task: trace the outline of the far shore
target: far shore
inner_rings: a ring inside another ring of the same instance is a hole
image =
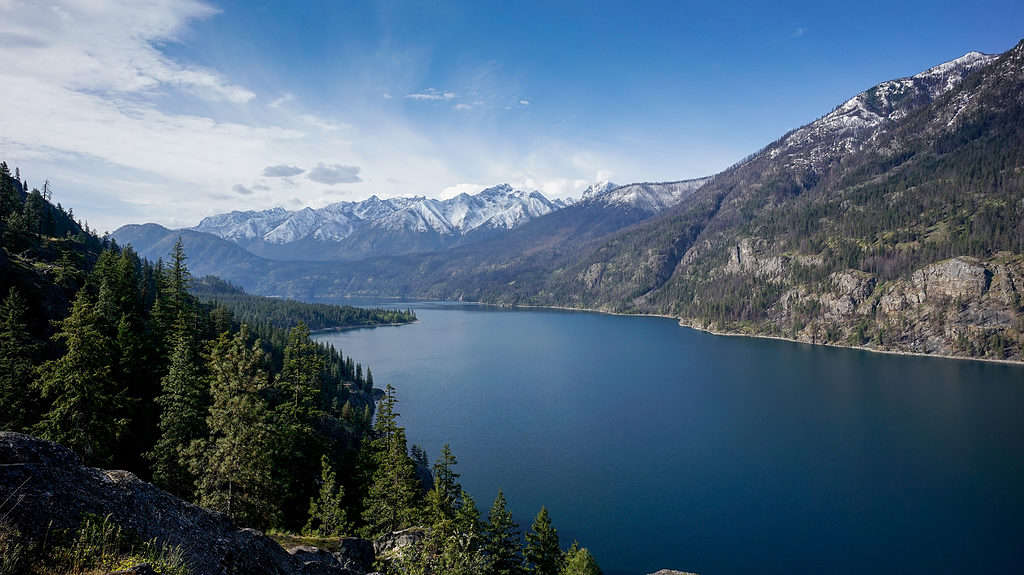
[[[338,332],[350,330],[383,327],[392,327],[410,325],[414,323],[418,323],[419,319],[407,322],[376,323],[370,324],[349,325],[325,328],[310,331],[310,335],[314,335],[334,332]]]
[[[689,323],[684,318],[663,314],[614,312],[597,309],[562,306],[492,304],[481,302],[472,302],[502,307],[540,309],[552,309],[596,313],[619,316],[654,317],[674,320],[681,327],[705,333],[711,335],[729,337],[741,337],[776,340],[811,345],[845,349],[851,349],[883,354],[986,362],[1019,366],[1024,365],[1024,361],[1014,360],[939,354],[898,350],[888,350],[862,346],[847,345],[832,343],[814,343],[787,337],[774,335],[716,331]]]
[[[1024,361],[1017,360],[962,356],[898,350],[890,350],[833,343],[813,343],[783,336],[716,331],[689,323],[683,318],[665,314],[616,312],[590,308],[550,305],[510,304],[502,304],[476,301],[456,300],[446,300],[430,298],[417,298],[382,297],[369,299],[390,299],[402,301],[459,303],[503,308],[546,309],[594,313],[616,316],[643,317],[651,317],[674,320],[681,327],[717,336],[730,337],[741,337],[776,340],[802,344],[864,351],[883,354],[984,362],[1020,366],[1024,365]],[[415,322],[388,324],[382,324],[321,329],[310,333],[316,333],[383,326],[399,326],[417,322],[418,318]]]

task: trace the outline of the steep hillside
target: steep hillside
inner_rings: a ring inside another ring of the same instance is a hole
[[[998,58],[974,53],[910,78],[885,83],[860,94],[821,119],[787,135],[743,163],[715,177],[688,201],[659,219],[617,235],[574,266],[552,275],[551,280],[530,294],[530,302],[567,304],[621,311],[652,311],[680,316],[689,323],[715,330],[786,336],[801,340],[921,352],[1021,359],[1022,326],[1019,293],[1024,270],[1024,225],[1024,65],[1024,42]]]

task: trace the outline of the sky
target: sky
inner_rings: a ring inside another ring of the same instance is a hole
[[[49,181],[54,198],[101,232],[131,223],[155,222],[171,227],[195,226],[202,217],[231,210],[318,207],[335,202],[404,195],[447,197],[505,182],[554,197],[576,197],[590,183],[680,180],[713,174],[879,82],[913,74],[972,51],[1005,52],[1024,37],[1024,1],[775,2],[752,6],[745,2],[457,2],[193,0],[0,0],[0,158],[19,168],[32,188]]]

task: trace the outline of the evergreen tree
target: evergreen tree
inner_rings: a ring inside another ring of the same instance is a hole
[[[15,182],[11,175],[10,171],[6,162],[0,162],[0,221],[4,220],[10,215],[21,211],[20,201],[17,192]]]
[[[363,511],[364,533],[371,537],[393,532],[413,524],[419,512],[416,502],[420,493],[420,486],[415,474],[414,465],[407,452],[405,432],[397,423],[397,401],[394,388],[388,385],[378,407],[378,414],[371,446],[372,456],[375,464]]]
[[[453,519],[461,503],[461,497],[462,489],[458,482],[459,474],[453,470],[458,461],[451,451],[449,444],[445,444],[439,457],[434,466],[434,485],[427,497],[427,504],[434,522]]]
[[[321,461],[321,477],[319,495],[315,498],[311,499],[309,509],[309,518],[303,532],[324,537],[341,535],[349,530],[343,501],[344,493],[342,486],[338,484],[336,475],[327,456],[322,456]]]
[[[531,527],[531,531],[526,534],[526,546],[524,550],[525,558],[531,574],[540,575],[559,575],[564,559],[559,543],[557,531],[552,524],[546,507],[542,506]]]
[[[27,310],[27,302],[13,286],[0,306],[0,429],[7,430],[21,431],[30,423],[31,411],[30,389],[34,373],[32,364],[38,350],[29,332],[25,318]]]
[[[309,478],[316,476],[325,442],[316,431],[316,425],[324,415],[319,404],[323,367],[324,363],[316,345],[309,339],[309,330],[301,323],[289,331],[287,343],[284,349],[282,368],[276,380],[274,413],[278,450],[275,456],[275,483],[279,484],[282,507],[286,513],[285,522],[300,525],[306,518],[297,513],[303,503],[309,499]]]
[[[208,385],[202,375],[194,345],[186,332],[179,332],[171,357],[169,370],[161,382],[161,394],[155,399],[160,408],[159,423],[159,438],[149,455],[152,466],[154,483],[173,493],[188,498],[192,496],[194,479],[185,456],[187,448],[195,441],[207,436],[206,418],[208,405]]]
[[[458,497],[464,502],[452,518],[440,518],[427,531],[423,539],[405,551],[397,561],[397,572],[405,574],[458,575],[475,575],[487,572],[487,561],[483,553],[479,515],[471,497],[462,491]]]
[[[208,365],[211,381],[211,406],[206,421],[209,432],[208,438],[192,442],[188,454],[191,472],[196,478],[196,495],[201,505],[225,513],[243,525],[264,528],[274,524],[279,512],[275,504],[276,491],[272,476],[274,437],[270,411],[263,395],[268,387],[268,373],[262,369],[263,354],[258,339],[251,347],[246,344],[248,330],[244,327],[234,338],[224,334],[213,345]]]
[[[574,542],[565,555],[565,562],[560,575],[603,575],[596,561],[586,548],[581,548],[578,542]]]
[[[86,290],[80,290],[73,304],[70,315],[60,323],[60,329],[53,339],[64,344],[66,351],[60,358],[42,364],[37,382],[43,398],[51,401],[50,408],[36,428],[42,437],[62,444],[75,450],[90,464],[101,465],[109,464],[127,422],[122,414],[126,401],[122,390],[113,388],[111,374],[111,361],[114,344],[102,329],[102,323]]]
[[[493,575],[523,575],[524,571],[519,528],[512,518],[503,493],[500,489],[488,514],[488,519],[483,528],[484,534],[484,550],[489,562],[489,572]]]

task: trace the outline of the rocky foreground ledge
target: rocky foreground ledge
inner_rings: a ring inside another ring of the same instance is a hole
[[[374,545],[365,539],[345,538],[336,554],[303,547],[286,551],[275,541],[255,530],[239,528],[226,516],[186,502],[124,471],[107,471],[84,466],[73,452],[63,446],[19,433],[0,432],[0,498],[3,516],[28,541],[44,541],[48,534],[62,529],[75,530],[86,515],[107,516],[123,528],[130,530],[142,540],[156,539],[161,544],[180,546],[192,571],[198,575],[363,575],[370,570],[374,559]]]

